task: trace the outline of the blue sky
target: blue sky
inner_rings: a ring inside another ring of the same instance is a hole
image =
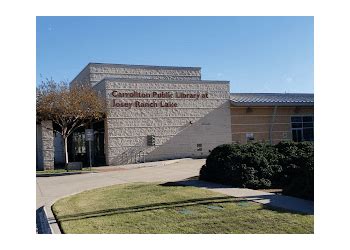
[[[90,62],[99,62],[125,64],[163,65],[170,66],[197,66],[202,68],[202,80],[228,80],[231,84],[231,92],[297,92],[314,93],[314,38],[313,17],[37,17],[36,53],[37,59],[37,85],[43,79],[52,77],[56,81],[66,80],[70,81]]]

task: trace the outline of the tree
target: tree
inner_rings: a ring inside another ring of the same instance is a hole
[[[97,121],[103,119],[105,112],[105,101],[101,96],[88,85],[78,85],[69,87],[69,85],[65,82],[58,83],[52,80],[47,80],[41,83],[41,85],[37,87],[36,102],[37,120],[52,120],[60,129],[55,131],[61,134],[64,142],[65,162],[67,167],[68,160],[67,139],[77,128],[85,126],[89,124],[93,121]]]

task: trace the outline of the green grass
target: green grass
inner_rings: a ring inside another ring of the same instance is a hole
[[[206,190],[193,187],[169,186],[164,186],[157,184],[147,184],[140,183],[136,184],[118,185],[88,191],[59,200],[53,206],[54,213],[63,233],[204,233],[313,233],[313,215],[304,215],[281,210],[268,209],[259,204],[234,198]]]

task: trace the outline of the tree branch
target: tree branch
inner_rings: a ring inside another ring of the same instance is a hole
[[[67,133],[67,137],[71,135],[72,133],[73,131],[74,133],[74,130],[85,125],[85,123],[83,123],[79,125],[74,128],[71,128],[69,132]]]

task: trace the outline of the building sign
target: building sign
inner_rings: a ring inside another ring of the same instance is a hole
[[[94,141],[94,136],[93,129],[85,129],[85,140],[88,141]]]
[[[190,100],[207,99],[208,97],[208,93],[199,93],[169,92],[155,92],[157,91],[149,92],[139,92],[135,91],[131,92],[124,92],[114,91],[110,94],[116,99],[112,99],[112,107],[122,108],[141,107],[146,107],[155,108],[159,107],[172,108],[178,107],[178,103],[174,101],[164,100],[165,99],[192,99]],[[144,102],[139,100],[131,102],[127,102],[119,100],[119,98],[132,98],[143,99],[141,98],[150,99],[162,99],[160,100],[153,100],[150,102]]]

